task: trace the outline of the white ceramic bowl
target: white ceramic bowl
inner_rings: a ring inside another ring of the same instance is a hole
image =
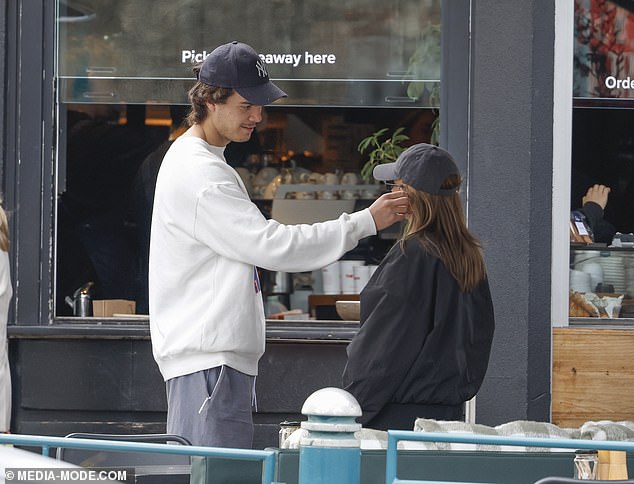
[[[339,315],[343,320],[352,321],[359,321],[360,317],[360,301],[335,301],[336,310]]]

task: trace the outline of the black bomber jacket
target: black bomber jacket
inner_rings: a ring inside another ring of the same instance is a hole
[[[403,251],[398,243],[392,247],[361,293],[361,306],[360,329],[347,348],[348,360],[343,376],[344,388],[354,396],[362,407],[363,415],[358,421],[365,423],[372,419],[385,405],[395,403],[454,405],[467,401],[476,394],[481,385],[487,369],[494,330],[494,312],[487,277],[471,292],[463,292],[441,260],[427,252],[416,238],[407,239]]]

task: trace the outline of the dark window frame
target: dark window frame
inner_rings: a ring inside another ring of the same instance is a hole
[[[52,262],[54,179],[54,143],[57,136],[54,109],[55,88],[54,84],[55,2],[43,2],[36,4],[20,0],[8,3],[7,10],[6,62],[7,70],[5,93],[5,132],[3,187],[4,201],[9,217],[11,245],[11,267],[14,291],[9,318],[9,324],[22,326],[52,323]]]

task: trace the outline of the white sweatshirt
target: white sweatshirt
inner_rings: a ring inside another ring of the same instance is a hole
[[[225,162],[223,154],[224,148],[214,147],[199,138],[185,134],[175,141],[164,158],[157,180],[152,222],[149,264],[149,300],[151,337],[154,357],[165,380],[223,364],[250,375],[257,375],[257,364],[265,349],[265,322],[262,298],[255,266],[274,271],[297,272],[317,269],[337,260],[346,252],[355,247],[360,239],[377,233],[374,221],[368,209],[350,214],[343,214],[336,220],[310,225],[283,225],[273,220],[267,220],[250,200],[245,187],[236,171]]]

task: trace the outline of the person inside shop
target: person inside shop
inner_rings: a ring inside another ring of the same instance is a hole
[[[167,432],[183,436],[195,445],[242,448],[251,448],[253,438],[252,405],[259,360],[265,349],[265,318],[257,268],[288,272],[310,271],[336,261],[363,238],[404,219],[408,211],[407,198],[400,192],[383,194],[368,208],[328,221],[311,225],[285,225],[266,219],[251,200],[239,175],[226,161],[223,153],[227,143],[248,141],[262,117],[262,108],[287,94],[270,81],[266,65],[251,46],[234,41],[215,48],[202,64],[193,67],[198,80],[189,92],[191,108],[187,118],[189,129],[172,143],[163,160],[156,182],[150,242],[149,277],[149,304],[151,340],[154,357],[166,383],[167,403]]]
[[[413,430],[415,419],[462,420],[464,404],[478,392],[487,369],[494,331],[494,311],[481,244],[466,226],[459,190],[462,178],[451,154],[436,146],[420,142],[405,150],[394,163],[378,165],[373,172],[375,179],[386,181],[393,193],[403,193],[409,198],[410,209],[402,236],[386,255],[360,295],[360,329],[347,347],[348,360],[343,373],[343,387],[359,401],[363,414],[358,420],[365,427],[383,430],[392,429]]]
[[[80,107],[81,112],[69,114],[68,126],[69,138],[67,154],[66,187],[59,197],[58,210],[59,225],[58,276],[58,311],[62,310],[64,298],[89,281],[94,281],[91,296],[96,299],[125,299],[134,300],[136,296],[137,262],[133,227],[128,222],[131,187],[137,169],[147,155],[159,145],[158,132],[145,125],[145,105],[126,105],[124,124],[120,120],[123,113],[117,105],[89,105]]]
[[[187,128],[185,124],[185,119],[188,110],[186,106],[174,105],[170,107],[171,126],[168,136],[154,151],[147,155],[139,167],[135,176],[132,188],[130,218],[136,229],[136,235],[138,259],[138,286],[135,297],[136,301],[136,313],[141,314],[147,314],[149,310],[148,305],[148,266],[151,222],[156,180],[164,156],[171,145]]]
[[[602,243],[611,243],[616,232],[614,225],[604,218],[604,211],[607,205],[610,188],[604,185],[598,184],[594,184],[588,188],[587,192],[582,198],[582,206],[581,211],[585,217],[589,227],[592,232],[592,241]]]

